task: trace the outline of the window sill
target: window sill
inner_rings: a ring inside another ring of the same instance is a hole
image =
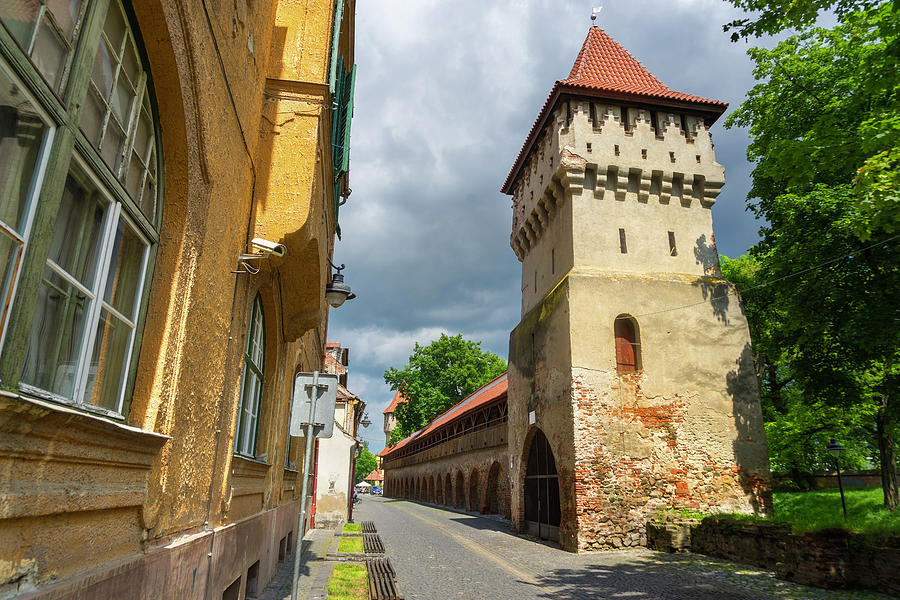
[[[7,492],[0,501],[0,519],[30,517],[79,511],[100,510],[142,506],[146,500],[150,471],[160,451],[171,437],[130,426],[118,421],[63,405],[6,391],[0,391],[0,469],[12,474],[5,483]],[[77,469],[77,476],[73,476],[73,468]]]

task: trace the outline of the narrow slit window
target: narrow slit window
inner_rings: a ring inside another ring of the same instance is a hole
[[[592,150],[592,144],[591,142],[587,142],[586,145],[586,149],[589,154]]]
[[[670,231],[668,233],[669,248],[669,252],[670,256],[677,256],[677,250],[674,232]]]
[[[537,273],[535,270],[534,275],[534,281],[533,286],[534,292],[536,292],[537,284]]]
[[[620,252],[623,254],[627,254],[627,250],[626,235],[624,227],[619,229],[619,234]]]
[[[552,249],[551,250],[551,274],[555,274],[555,248],[554,248]]]

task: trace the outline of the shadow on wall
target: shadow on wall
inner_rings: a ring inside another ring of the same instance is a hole
[[[724,598],[744,599],[765,597],[766,591],[775,591],[771,573],[741,565],[740,575],[736,575],[737,568],[728,568],[729,563],[699,558],[693,555],[675,555],[654,553],[653,555],[622,559],[606,565],[591,565],[570,569],[556,569],[538,578],[538,598],[556,600],[574,598],[581,600],[606,600],[610,598],[649,599],[663,598],[701,600],[720,600]],[[758,595],[747,590],[761,590]]]
[[[750,501],[755,513],[771,514],[772,502],[768,463],[768,454],[759,401],[758,380],[752,356],[751,346],[748,342],[736,362],[737,368],[726,375],[726,389],[733,402],[733,415],[737,432],[733,447],[740,485]]]
[[[718,254],[714,241],[707,242],[705,233],[696,240],[693,252],[697,263],[703,267],[705,275],[696,281],[692,285],[701,289],[704,299],[709,301],[718,320],[727,325],[729,323],[727,315],[730,301],[731,284],[721,279],[721,273]]]

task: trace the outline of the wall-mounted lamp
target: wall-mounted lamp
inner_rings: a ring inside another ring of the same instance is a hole
[[[335,308],[339,307],[347,300],[355,299],[356,295],[351,292],[351,288],[344,283],[344,276],[339,272],[346,268],[342,263],[339,268],[328,258],[328,263],[335,269],[330,282],[326,284],[325,293],[326,300],[329,305]]]

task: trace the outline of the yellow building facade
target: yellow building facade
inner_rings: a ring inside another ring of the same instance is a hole
[[[259,593],[292,549],[299,531],[304,439],[288,436],[294,373],[322,369],[328,313],[325,297],[340,206],[348,197],[349,139],[354,73],[354,0],[73,0],[68,2],[17,0],[0,6],[0,326],[0,598],[244,598]],[[285,247],[283,256],[262,253],[250,242],[257,237]]]

